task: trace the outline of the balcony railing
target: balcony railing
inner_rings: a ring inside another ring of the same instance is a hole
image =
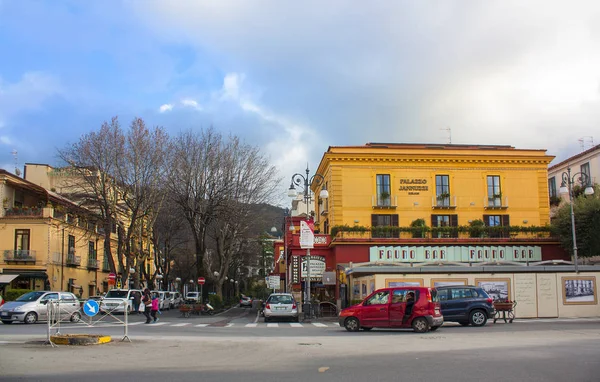
[[[80,266],[81,264],[81,257],[79,256],[75,256],[75,255],[70,253],[70,254],[67,255],[66,264],[66,265],[71,266]]]
[[[94,258],[88,258],[87,268],[90,269],[99,269],[99,267],[100,261]]]
[[[494,196],[490,197],[484,198],[484,208],[487,209],[504,209],[508,208],[508,197],[497,196]]]
[[[456,196],[445,195],[441,195],[432,198],[432,208],[437,209],[452,209],[456,208]]]
[[[43,209],[41,208],[29,207],[12,207],[14,208],[7,209],[5,212],[5,217],[11,216],[28,217],[42,217],[43,215]]]
[[[375,209],[393,209],[397,208],[397,196],[392,196],[384,195],[378,194],[380,195],[373,195],[372,198],[372,208]]]
[[[19,262],[30,262],[35,263],[36,259],[36,250],[4,250],[4,258],[5,262],[12,262],[10,261]]]
[[[362,240],[391,238],[400,239],[430,239],[433,241],[448,239],[462,239],[481,240],[500,239],[504,240],[521,239],[545,239],[552,238],[549,228],[545,227],[511,227],[507,226],[487,227],[471,227],[467,226],[451,227],[389,227],[385,226],[372,228],[368,227],[333,227],[331,231],[332,240],[354,240],[358,239]]]

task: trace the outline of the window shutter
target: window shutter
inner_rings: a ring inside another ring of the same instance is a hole
[[[371,221],[371,225],[372,227],[376,227],[377,225],[377,215],[373,214],[372,217]]]
[[[437,215],[431,215],[431,227],[437,227]]]
[[[502,224],[501,222],[502,226],[509,226],[510,224],[509,219],[509,215],[502,215],[501,218]]]
[[[450,215],[450,226],[453,227],[457,227],[458,225],[458,215]]]
[[[391,225],[395,227],[398,227],[399,225],[399,216],[398,214],[395,214],[391,215]]]
[[[489,216],[491,215],[483,215],[483,219],[485,226],[489,226]]]

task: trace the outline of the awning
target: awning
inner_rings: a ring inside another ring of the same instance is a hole
[[[0,274],[0,284],[7,284],[11,282],[20,275],[16,274],[18,275],[8,275]]]

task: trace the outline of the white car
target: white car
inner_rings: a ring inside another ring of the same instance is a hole
[[[185,301],[188,303],[199,303],[201,299],[200,293],[198,292],[188,292],[185,297]]]
[[[100,302],[100,311],[108,313],[124,313],[126,305],[127,311],[130,314],[133,309],[133,293],[136,292],[142,293],[142,290],[112,289],[111,288]],[[140,311],[144,311],[142,307],[140,307]]]
[[[166,292],[166,298],[169,302],[170,309],[171,308],[178,308],[181,303],[181,296],[179,292],[175,292],[171,291],[172,292]]]

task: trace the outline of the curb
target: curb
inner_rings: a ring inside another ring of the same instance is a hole
[[[111,337],[103,335],[73,334],[67,334],[63,335],[59,334],[60,335],[54,335],[50,337],[50,341],[55,344],[60,345],[88,345],[103,344],[111,342]]]

